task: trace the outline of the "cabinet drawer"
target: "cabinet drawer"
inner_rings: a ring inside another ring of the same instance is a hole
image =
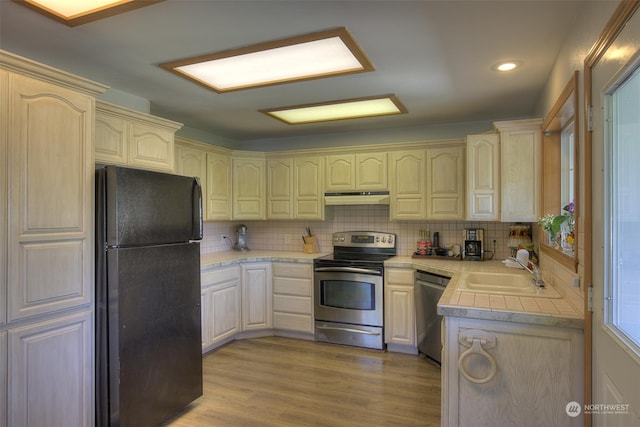
[[[306,297],[310,297],[312,293],[312,284],[310,279],[303,279],[287,278],[277,277],[273,279],[273,288],[274,294],[281,294],[294,295]]]
[[[287,277],[291,278],[312,279],[312,264],[292,263],[279,263],[275,262],[277,263],[273,263],[273,277]]]
[[[415,280],[414,275],[414,269],[398,268],[387,268],[385,270],[386,282],[390,284],[398,284],[413,285]]]
[[[274,313],[274,329],[283,329],[295,331],[313,333],[313,320],[311,316],[307,315],[284,313]]]
[[[239,279],[239,272],[237,266],[230,267],[204,270],[201,273],[201,287],[210,285]]]
[[[284,312],[304,314],[311,314],[312,310],[312,305],[311,298],[307,297],[303,297],[279,295],[274,295],[273,300],[273,308],[274,312]]]

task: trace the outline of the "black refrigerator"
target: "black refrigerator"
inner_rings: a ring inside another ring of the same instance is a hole
[[[200,243],[193,241],[202,239],[202,200],[198,179],[148,171],[109,166],[96,169],[96,426],[154,426],[171,416],[202,395],[202,374],[200,292]]]

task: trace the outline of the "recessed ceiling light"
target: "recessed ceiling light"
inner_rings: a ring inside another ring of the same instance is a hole
[[[332,101],[324,103],[302,105],[285,107],[263,110],[260,111],[288,124],[299,124],[359,118],[407,113],[406,109],[395,95],[383,95],[385,96]]]
[[[165,0],[84,0],[80,1],[58,0],[14,0],[16,2],[65,24],[72,27],[108,17],[118,14],[164,1]]]
[[[519,61],[509,60],[511,61],[506,61],[495,64],[490,68],[493,70],[502,72],[511,71],[515,69],[521,67],[522,63],[523,62]]]
[[[223,92],[291,82],[374,70],[373,66],[346,29],[342,27],[325,31],[257,44],[241,48],[160,64],[160,66],[217,92]]]

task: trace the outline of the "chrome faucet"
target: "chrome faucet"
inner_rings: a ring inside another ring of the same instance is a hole
[[[533,275],[534,279],[532,281],[536,287],[543,288],[544,284],[541,277],[541,273],[538,267],[533,264],[529,264],[533,267],[529,269],[529,266],[518,259],[514,257],[509,257],[506,259],[516,262],[526,270]]]

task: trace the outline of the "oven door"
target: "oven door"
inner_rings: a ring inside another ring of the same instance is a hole
[[[314,272],[314,304],[316,320],[383,327],[383,276],[377,272],[364,269],[347,267],[326,267],[324,268],[316,268]]]

